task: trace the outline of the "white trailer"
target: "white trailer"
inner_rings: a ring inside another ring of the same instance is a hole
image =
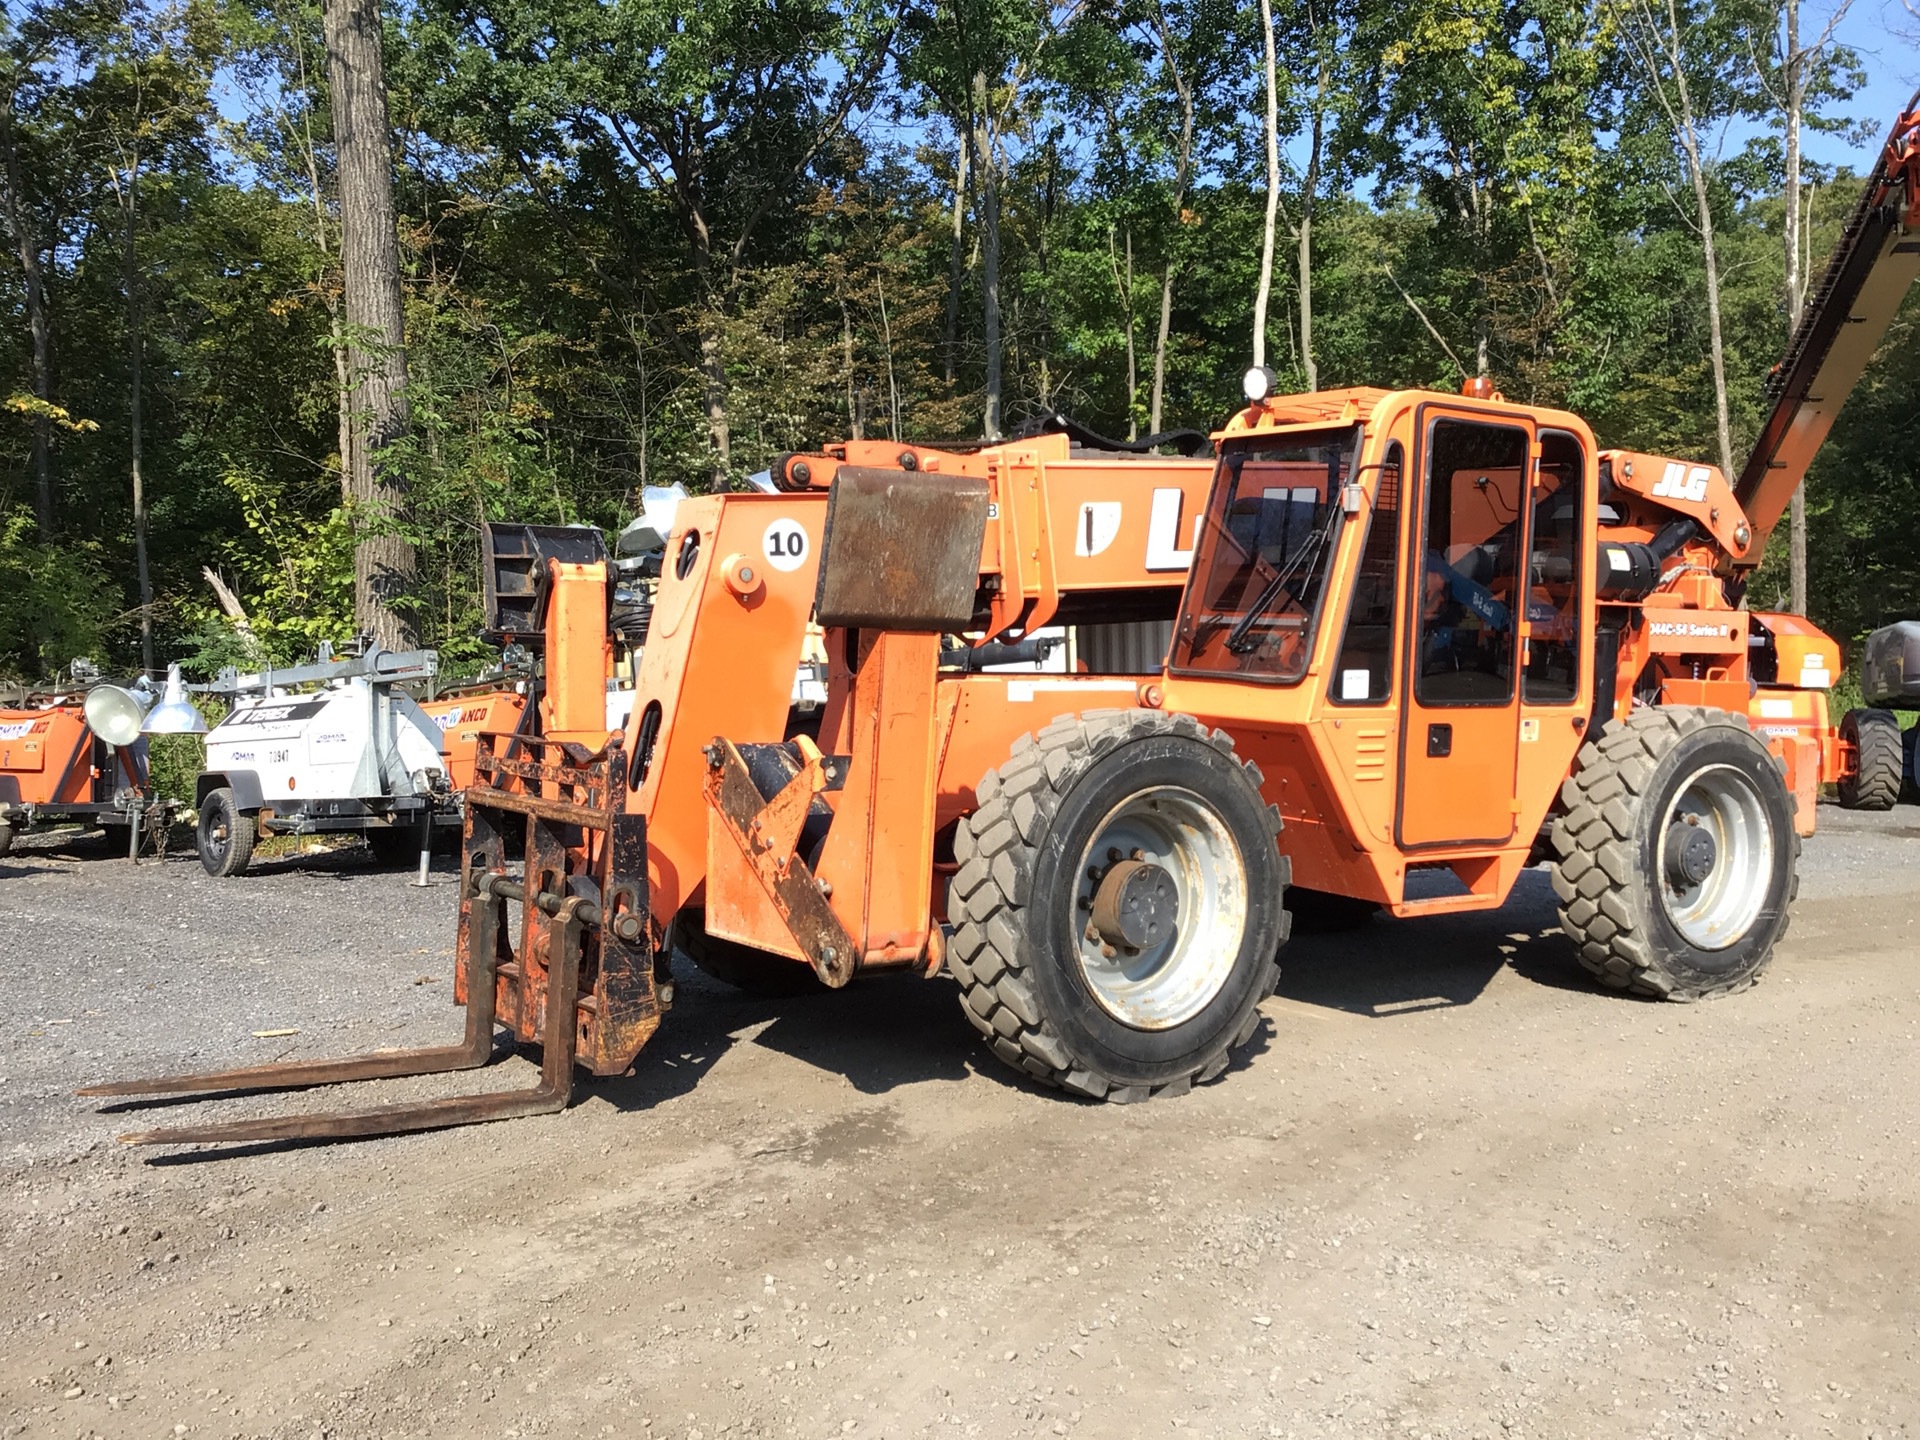
[[[437,654],[432,651],[388,652],[375,647],[358,656],[335,661],[325,649],[318,663],[242,676],[227,672],[214,682],[194,689],[233,697],[233,710],[206,736],[207,762],[196,784],[198,850],[203,865],[212,876],[234,876],[246,871],[258,834],[362,833],[383,863],[401,863],[425,851],[434,829],[459,827],[458,798],[450,791],[437,724],[399,685],[437,674]]]

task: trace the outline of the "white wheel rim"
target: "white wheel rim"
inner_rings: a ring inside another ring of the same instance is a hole
[[[1079,964],[1090,994],[1107,1014],[1132,1030],[1165,1031],[1193,1018],[1217,997],[1232,972],[1246,931],[1248,888],[1244,861],[1223,819],[1195,793],[1178,787],[1157,787],[1133,795],[1106,814],[1078,861],[1071,919]],[[1102,875],[1120,859],[1140,860],[1166,871],[1177,899],[1177,913],[1169,935],[1136,951],[1106,943],[1090,920]]]
[[[1686,941],[1701,950],[1722,950],[1735,944],[1748,933],[1759,918],[1773,879],[1774,840],[1763,799],[1750,777],[1729,765],[1708,766],[1691,776],[1661,821],[1656,858],[1656,872],[1667,916]],[[1677,879],[1670,864],[1676,826],[1703,829],[1716,845],[1712,869],[1694,884]]]

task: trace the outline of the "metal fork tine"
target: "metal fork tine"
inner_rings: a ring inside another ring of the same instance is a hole
[[[569,1094],[551,1092],[544,1082],[530,1089],[443,1098],[425,1102],[395,1104],[307,1116],[286,1115],[130,1132],[116,1138],[129,1145],[269,1142],[286,1140],[366,1137],[454,1127],[553,1112],[565,1108]]]
[[[576,1005],[581,961],[581,899],[573,898],[560,905],[555,962],[549,972],[540,1082],[532,1088],[304,1116],[279,1116],[132,1132],[118,1137],[126,1144],[210,1144],[363,1137],[455,1127],[564,1110],[571,1098],[577,1035]],[[469,974],[469,1034],[474,1033],[473,1013],[485,1010],[485,1033],[491,1037],[494,976],[493,920],[473,927],[476,966]],[[495,903],[488,903],[486,914],[498,917]]]
[[[461,1045],[375,1052],[359,1057],[298,1062],[89,1085],[74,1092],[80,1096],[135,1096],[299,1089],[344,1082],[446,1072],[480,1067],[486,1063],[492,1050],[491,1021],[476,1046],[471,1037]]]

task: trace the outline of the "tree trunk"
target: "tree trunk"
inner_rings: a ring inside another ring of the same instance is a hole
[[[130,166],[124,193],[123,280],[126,307],[129,380],[129,459],[138,592],[140,599],[140,629],[143,672],[151,674],[155,668],[152,614],[153,600],[148,551],[148,514],[143,475],[143,388],[144,334],[136,248],[137,207],[140,161],[137,155]]]
[[[1181,72],[1163,8],[1156,8],[1156,24],[1164,60],[1180,103],[1182,122],[1177,155],[1176,181],[1172,210],[1173,229],[1169,232],[1168,252],[1163,266],[1158,328],[1154,356],[1154,374],[1149,417],[1149,434],[1161,433],[1164,402],[1167,353],[1170,336],[1173,290],[1177,267],[1180,230],[1184,222],[1185,195],[1189,179],[1194,118],[1194,105],[1191,91]]]
[[[945,367],[944,378],[950,391],[956,379],[958,336],[962,284],[965,267],[964,238],[964,218],[967,202],[970,139],[963,134],[957,149],[949,269],[949,283],[946,304],[943,354]]]
[[[727,386],[720,316],[710,303],[703,313],[699,345],[699,367],[702,384],[703,405],[707,420],[711,453],[710,482],[713,492],[723,492],[731,488],[730,425],[727,408]]]
[[[355,625],[386,649],[408,649],[417,641],[406,610],[416,575],[415,550],[399,529],[409,516],[404,478],[381,458],[381,451],[407,435],[410,421],[404,341],[404,324],[387,93],[384,77],[378,0],[324,0],[323,22],[328,54],[340,200],[341,252],[353,421],[345,468],[357,534],[355,554]]]
[[[1697,137],[1682,82],[1682,101],[1686,116],[1683,142],[1688,155],[1706,273],[1706,294],[1710,331],[1710,349],[1715,390],[1716,430],[1721,467],[1724,475],[1734,474],[1723,331],[1719,292],[1717,247],[1709,193]]]
[[[1002,353],[1000,287],[1000,222],[997,174],[989,126],[987,77],[984,70],[976,70],[972,80],[973,112],[972,118],[973,164],[980,207],[978,217],[981,229],[985,360],[985,395],[982,433],[990,441],[1002,438]]]
[[[1133,258],[1130,227],[1126,230],[1124,267],[1114,241],[1114,230],[1110,225],[1109,234],[1110,263],[1121,303],[1126,351],[1127,409],[1127,439],[1131,442],[1137,438],[1136,404],[1138,381],[1133,285]]]
[[[1801,139],[1807,60],[1800,47],[1799,0],[1782,0],[1784,84],[1785,157],[1783,239],[1785,254],[1784,286],[1789,336],[1797,329],[1804,309],[1806,280],[1801,266]],[[1789,609],[1797,615],[1808,613],[1807,522],[1803,480],[1791,497],[1789,517]]]
[[[850,438],[858,440],[864,439],[862,409],[856,386],[855,367],[855,349],[849,309],[843,293],[838,300],[843,322],[843,360]]]
[[[343,503],[352,503],[349,461],[352,444],[352,419],[351,380],[339,304],[329,288],[329,278],[324,269],[319,284],[329,317],[329,328],[336,383],[336,440],[341,467],[340,479]],[[304,33],[291,32],[299,90],[306,103],[301,119],[301,132],[310,197],[315,219],[315,242],[329,270],[332,257],[327,231],[327,215],[319,165],[319,156],[312,129],[312,111],[316,100],[306,65],[306,38]]]
[[[0,110],[0,145],[4,145],[6,176],[6,217],[22,269],[25,305],[31,338],[34,397],[44,405],[52,404],[52,336],[40,246],[22,188],[22,176],[14,120],[14,98],[10,89]],[[32,420],[33,463],[36,489],[36,522],[41,540],[52,539],[58,520],[51,455],[51,423],[46,413],[39,413]]]
[[[875,280],[888,384],[890,425],[889,438],[897,442],[901,437],[901,411],[899,391],[896,376],[890,320],[884,293],[883,273],[876,272]]]
[[[1265,136],[1267,171],[1267,189],[1260,268],[1254,311],[1252,344],[1253,364],[1257,367],[1266,364],[1266,325],[1271,292],[1272,273],[1279,194],[1278,108],[1277,101],[1277,64],[1271,0],[1259,0],[1264,46],[1264,68],[1266,103]]]
[[[1680,22],[1671,0],[1665,6],[1665,23],[1655,14],[1655,0],[1636,0],[1624,33],[1637,54],[1658,103],[1664,112],[1682,149],[1696,204],[1696,224],[1700,234],[1705,272],[1711,359],[1715,390],[1717,440],[1721,469],[1730,477],[1734,474],[1718,274],[1718,258],[1710,193],[1692,107]],[[1674,90],[1669,96],[1662,69],[1671,70]]]
[[[1312,289],[1313,254],[1312,249],[1312,226],[1324,146],[1325,111],[1328,83],[1328,65],[1323,55],[1319,63],[1312,120],[1308,165],[1304,179],[1297,232],[1298,250],[1298,292],[1300,353],[1307,392],[1318,391],[1318,375],[1312,336],[1313,314]]]

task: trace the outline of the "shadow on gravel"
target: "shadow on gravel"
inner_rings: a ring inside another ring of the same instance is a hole
[[[383,864],[363,845],[328,850],[253,858],[246,874],[219,883],[240,886],[290,875],[358,881],[389,878],[394,885],[408,885],[418,873],[413,865],[401,867]],[[459,878],[458,859],[435,853],[428,874],[432,885],[452,888]],[[189,851],[188,859],[198,859]]]
[[[1402,919],[1383,916],[1345,933],[1295,936],[1281,951],[1279,997],[1380,1020],[1476,1002],[1501,969],[1509,968],[1534,984],[1571,991],[1596,992],[1558,926],[1554,895],[1544,870],[1523,872],[1506,906],[1494,911]]]
[[[682,964],[675,967],[682,998],[627,1076],[599,1078],[576,1075],[575,1105],[595,1097],[623,1113],[646,1111],[691,1093],[737,1044],[755,1045],[844,1078],[861,1094],[879,1096],[905,1085],[985,1079],[1009,1088],[1027,1089],[1027,1083],[987,1052],[963,1017],[953,980],[902,974],[859,981],[844,990],[774,999],[734,989]],[[1557,928],[1554,899],[1544,872],[1524,873],[1507,906],[1498,911],[1401,920],[1382,917],[1345,933],[1295,936],[1282,950],[1278,997],[1378,1020],[1476,1002],[1504,967],[1538,985],[1599,996]],[[178,1166],[352,1141],[293,1141],[154,1155],[147,1163]],[[275,867],[344,878],[366,872],[365,852],[348,850],[275,862]],[[1258,1064],[1273,1043],[1274,1021],[1265,1018],[1248,1044],[1235,1051],[1231,1072]],[[103,1115],[171,1108],[181,1097],[155,1097],[100,1107]],[[530,1064],[501,1067],[485,1089],[533,1083]],[[328,1109],[374,1103],[340,1087]],[[495,1064],[515,1053],[502,1036],[495,1049]],[[537,1064],[538,1046],[517,1052]],[[452,873],[436,864],[436,879]]]
[[[0,880],[19,878],[36,874],[59,873],[63,868],[55,864],[24,864],[17,861],[10,862],[0,861]]]
[[[838,991],[774,999],[747,994],[683,966],[675,968],[682,999],[640,1057],[633,1076],[590,1082],[590,1090],[622,1111],[644,1110],[687,1093],[738,1043],[774,1051],[848,1080],[860,1094],[883,1095],[900,1086],[933,1081],[961,1081],[979,1074],[1017,1087],[1021,1081],[984,1050],[975,1031],[963,1020],[954,983],[945,977],[925,981],[912,974],[874,977]]]

